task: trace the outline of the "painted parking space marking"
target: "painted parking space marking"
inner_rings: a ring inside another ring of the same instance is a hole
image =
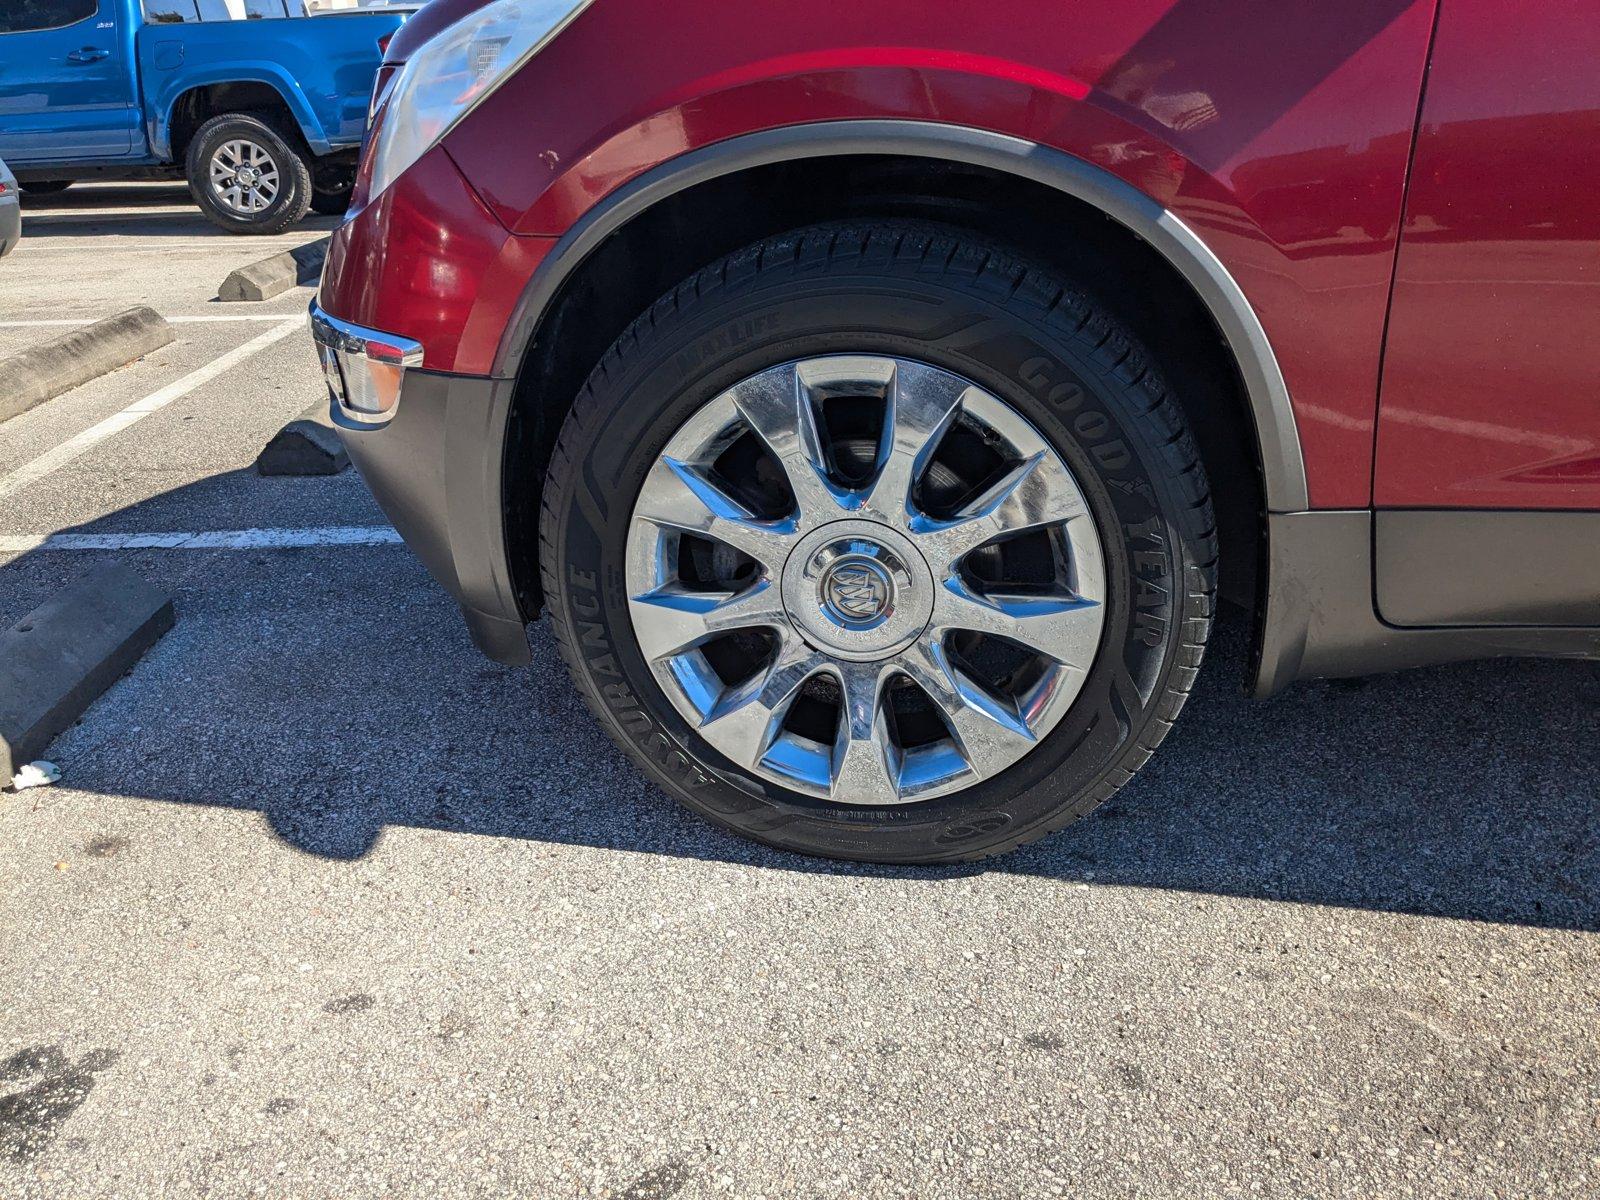
[[[208,251],[213,253],[217,251],[217,243],[204,241],[188,242],[177,241],[155,245],[100,243],[61,245],[42,245],[25,237],[20,245],[28,254],[51,253],[79,254],[90,253],[103,255],[109,252],[147,254],[160,254],[176,251],[189,252]],[[273,248],[285,248],[308,244],[303,240],[284,240],[260,239],[253,242],[252,246],[265,246]]]
[[[83,431],[60,445],[0,477],[0,498],[13,494],[82,456],[99,444],[190,393],[253,355],[291,334],[305,329],[302,319],[292,318],[261,334]]]
[[[279,312],[270,314],[207,314],[171,315],[163,316],[168,323],[177,324],[224,323],[233,322],[277,322],[292,319],[298,315]],[[0,320],[0,329],[13,328],[74,327],[93,323],[103,318],[86,316],[79,318],[32,319]]]
[[[390,526],[331,526],[327,527],[275,528],[186,532],[118,533],[68,533],[0,535],[0,553],[19,554],[43,550],[58,551],[106,551],[147,549],[204,550],[242,550],[401,545],[400,534]]]

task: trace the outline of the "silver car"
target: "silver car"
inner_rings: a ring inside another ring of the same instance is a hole
[[[18,186],[17,181],[4,162],[0,160],[0,258],[12,250],[20,239],[21,221]]]

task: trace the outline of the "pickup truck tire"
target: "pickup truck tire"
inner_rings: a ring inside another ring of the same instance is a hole
[[[72,186],[73,181],[68,180],[64,181],[41,181],[23,182],[18,185],[24,193],[36,195],[48,195],[60,193]]]
[[[186,173],[191,193],[204,215],[216,225],[232,233],[265,235],[280,233],[303,219],[313,198],[310,164],[311,155],[296,132],[286,127],[275,114],[263,112],[244,112],[219,115],[199,126],[186,154]]]
[[[1211,622],[1218,548],[1204,467],[1177,400],[1133,335],[1072,278],[969,233],[909,221],[826,224],[767,239],[702,270],[668,291],[621,335],[593,370],[565,421],[542,494],[541,569],[554,635],[585,700],[615,741],[668,793],[722,827],[783,850],[884,863],[952,863],[1000,853],[1067,825],[1112,796],[1146,761],[1170,729],[1194,683]]]

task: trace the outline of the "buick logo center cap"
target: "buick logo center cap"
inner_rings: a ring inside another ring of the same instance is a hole
[[[830,569],[822,582],[822,599],[824,604],[842,624],[854,626],[870,624],[884,617],[891,604],[893,583],[884,568],[870,559],[851,559],[837,564]]]

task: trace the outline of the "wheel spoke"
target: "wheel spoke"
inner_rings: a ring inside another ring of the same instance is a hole
[[[719,635],[742,629],[787,627],[778,586],[764,577],[740,592],[698,592],[671,585],[630,598],[631,617],[643,651],[650,658],[657,659],[685,652]]]
[[[887,394],[879,454],[880,467],[861,507],[899,527],[908,525],[912,512],[912,491],[942,437],[960,411],[963,398],[970,386],[958,377],[919,364],[899,363]]]
[[[848,506],[848,493],[834,485],[829,479],[814,399],[793,367],[761,373],[734,388],[730,394],[736,409],[780,465],[796,502],[798,521],[807,526],[834,518]]]
[[[931,566],[937,571],[947,571],[967,553],[997,538],[1079,519],[1089,515],[1081,493],[1063,464],[1053,455],[1040,453],[1021,462],[951,518],[939,520],[923,516],[914,521],[912,529]]]
[[[883,702],[883,686],[888,674],[882,661],[870,662],[839,662],[834,665],[842,689],[842,705],[832,758],[832,797],[839,801],[860,804],[887,804],[899,801],[899,757],[889,734]]]
[[[699,731],[712,745],[735,761],[749,767],[756,767],[772,746],[783,719],[805,681],[827,666],[828,659],[796,639],[790,639],[768,668],[740,686],[724,694],[703,719]]]
[[[925,641],[912,646],[902,658],[901,667],[937,707],[966,761],[979,776],[986,777],[1003,770],[1033,748],[1037,738],[1027,719],[1014,706],[991,695],[951,662],[940,641]]]
[[[1002,638],[1085,672],[1095,657],[1104,616],[1097,602],[1076,597],[980,595],[969,588],[959,577],[947,578],[936,599],[932,625],[936,631],[967,630]]]
[[[660,526],[702,534],[740,550],[763,565],[769,575],[777,576],[795,536],[795,522],[760,520],[697,466],[664,456],[648,476],[635,516]]]

